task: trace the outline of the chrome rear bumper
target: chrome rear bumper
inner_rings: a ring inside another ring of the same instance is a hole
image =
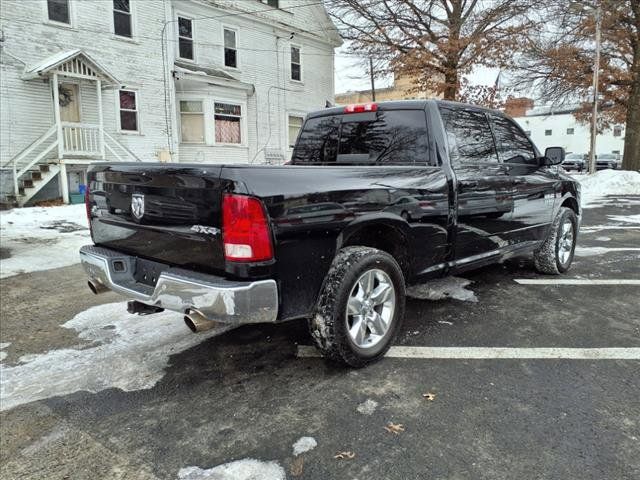
[[[80,252],[81,262],[90,280],[97,284],[133,300],[157,307],[182,313],[196,311],[209,318],[223,323],[236,324],[273,322],[277,321],[278,305],[278,294],[276,282],[270,279],[251,282],[230,281],[219,277],[176,268],[169,267],[160,274],[154,287],[137,281],[134,277],[136,258],[110,249],[89,245],[81,248]]]

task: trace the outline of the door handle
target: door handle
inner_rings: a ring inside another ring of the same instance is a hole
[[[464,180],[459,182],[459,188],[474,188],[478,186],[479,184],[479,182],[475,180],[471,180],[465,181]]]

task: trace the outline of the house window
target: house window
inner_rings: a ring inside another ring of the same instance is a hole
[[[291,79],[297,81],[301,81],[302,79],[301,52],[300,47],[295,46],[291,46]]]
[[[273,8],[279,8],[279,0],[261,0],[261,2]]]
[[[574,133],[574,128],[567,128],[566,132],[568,136],[569,135],[573,135]]]
[[[48,19],[51,21],[63,23],[70,24],[70,9],[69,0],[47,0],[47,5]]]
[[[288,135],[289,147],[293,148],[294,146],[300,130],[301,130],[304,119],[303,117],[297,116],[289,115],[288,120]]]
[[[552,134],[552,130],[545,130],[545,136],[551,136]]]
[[[130,131],[135,132],[139,131],[137,94],[135,91],[127,90],[119,90],[119,97],[120,121],[120,129],[123,131]]]
[[[178,17],[178,29],[179,57],[183,59],[194,60],[193,24],[193,20],[183,17]]]
[[[205,138],[203,102],[201,101],[180,101],[181,138],[183,143],[205,143]]]
[[[224,31],[224,65],[228,67],[237,68],[237,57],[236,36],[236,32],[233,30],[225,28]]]
[[[113,0],[113,9],[114,31],[115,35],[131,38],[132,36],[132,20],[130,0]]]
[[[622,134],[622,127],[620,126],[614,126],[613,131],[613,136],[616,137],[620,137]]]
[[[241,106],[233,104],[215,102],[214,107],[215,133],[215,142],[226,144],[242,144],[241,127]]]

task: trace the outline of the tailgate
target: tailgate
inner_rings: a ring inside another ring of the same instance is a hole
[[[224,271],[224,258],[220,233],[221,223],[221,166],[185,165],[174,165],[147,163],[96,164],[90,167],[88,177],[92,232],[94,243],[145,259],[199,271],[214,273]]]

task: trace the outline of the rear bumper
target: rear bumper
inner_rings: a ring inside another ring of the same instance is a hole
[[[182,313],[194,310],[209,318],[220,322],[234,324],[276,322],[278,312],[278,292],[276,282],[270,279],[251,282],[230,281],[219,277],[176,268],[167,267],[159,276],[155,287],[136,281],[134,277],[136,258],[110,249],[89,245],[81,248],[80,252],[81,262],[90,280],[128,298],[153,306]]]

